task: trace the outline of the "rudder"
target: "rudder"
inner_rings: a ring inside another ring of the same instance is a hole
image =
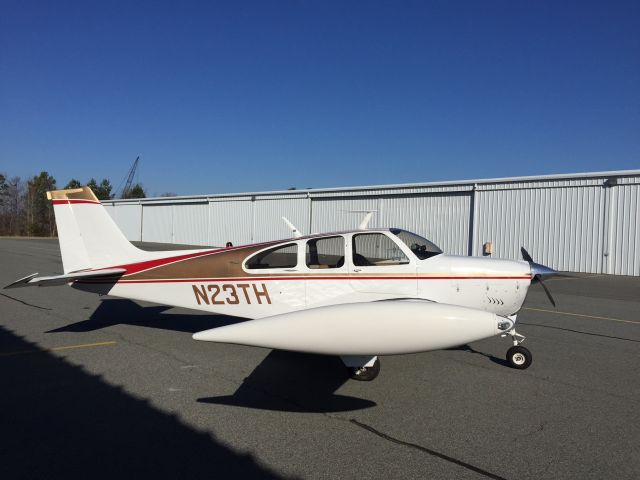
[[[145,253],[134,246],[129,242],[89,187],[85,186],[80,188],[51,191],[47,192],[47,198],[53,202],[64,271],[66,273],[89,269],[110,267],[145,260]]]

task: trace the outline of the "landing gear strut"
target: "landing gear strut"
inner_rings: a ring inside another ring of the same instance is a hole
[[[500,336],[505,337],[509,334],[512,338],[513,346],[509,348],[506,354],[506,360],[511,368],[523,370],[528,368],[532,362],[532,353],[520,344],[525,340],[525,336],[517,333],[514,327]],[[514,317],[510,317],[515,323],[515,315]]]
[[[370,381],[375,379],[378,375],[380,371],[380,362],[377,356],[340,356],[343,362],[347,368],[350,378],[359,381]]]

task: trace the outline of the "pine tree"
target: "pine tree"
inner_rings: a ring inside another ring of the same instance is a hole
[[[97,183],[95,179],[91,178],[87,185],[94,193],[99,200],[108,200],[112,198],[111,194],[112,186],[108,179],[103,179],[99,185]]]
[[[137,183],[131,187],[125,198],[146,198],[146,194],[141,184]]]
[[[28,231],[29,235],[38,236],[53,236],[56,232],[52,205],[46,196],[46,192],[52,190],[56,190],[56,180],[45,171],[29,180],[27,186],[27,199]]]
[[[64,188],[67,189],[81,188],[81,184],[79,180],[75,179],[71,179]]]

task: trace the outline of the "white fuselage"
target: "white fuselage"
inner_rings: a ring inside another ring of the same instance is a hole
[[[272,268],[250,271],[243,262],[234,273],[222,275],[212,267],[210,275],[189,275],[178,278],[140,278],[126,274],[115,284],[74,283],[74,287],[115,296],[253,319],[335,304],[355,303],[400,298],[418,298],[445,304],[469,307],[505,316],[515,314],[521,307],[531,280],[530,268],[526,262],[440,254],[424,260],[418,259],[409,248],[386,231],[379,231],[394,240],[409,260],[407,264],[356,266],[349,247],[353,233],[340,234],[346,244],[344,262],[339,268],[308,268],[305,261],[305,238],[284,241],[279,244],[297,244],[298,260],[294,268]],[[212,262],[227,249],[210,252]],[[248,258],[261,250],[254,247],[244,255]],[[237,253],[250,247],[241,247],[233,250]],[[279,245],[271,242],[264,250]]]

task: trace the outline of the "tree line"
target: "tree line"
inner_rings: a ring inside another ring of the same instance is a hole
[[[58,189],[56,179],[44,171],[24,181],[19,176],[10,177],[0,172],[0,235],[21,236],[53,236],[57,235],[52,204],[46,197],[46,192]],[[114,198],[112,185],[108,179],[104,179],[99,183],[92,177],[86,185],[90,187],[99,200],[108,200]],[[128,192],[124,198],[145,198],[146,194],[141,184],[137,183]],[[72,178],[63,188],[78,188],[82,186],[81,181]]]

